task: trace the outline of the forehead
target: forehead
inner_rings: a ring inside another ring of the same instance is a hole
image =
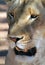
[[[25,16],[26,14],[32,15],[32,14],[39,15],[40,13],[39,9],[37,8],[37,6],[35,2],[30,2],[30,0],[27,3],[24,2],[22,4],[18,5],[16,8],[15,5],[13,6],[14,3],[12,4],[12,6],[9,8],[8,13],[12,13],[12,15],[14,15],[14,18],[16,18],[16,19],[19,18],[21,15],[23,15],[23,12]],[[13,7],[12,6],[13,6]]]

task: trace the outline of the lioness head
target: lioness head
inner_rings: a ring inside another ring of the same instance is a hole
[[[7,13],[8,17],[7,15],[8,19],[9,28],[8,33],[8,38],[10,45],[11,43],[11,48],[14,49],[15,54],[16,56],[15,57],[17,61],[26,62],[29,62],[30,64],[31,59],[30,58],[34,57],[32,58],[37,60],[36,61],[40,60],[40,59],[42,56],[44,52],[44,48],[41,47],[45,47],[42,45],[44,45],[45,39],[45,23],[44,18],[45,20],[44,15],[45,17],[44,13],[45,15],[44,10],[44,8],[41,1],[39,0],[40,1],[36,0],[13,0],[10,2],[8,3],[11,3],[8,10],[8,15]],[[41,51],[42,48],[43,51]],[[38,57],[41,56],[40,58]],[[37,58],[39,59],[36,59]],[[24,60],[25,58],[25,61]]]

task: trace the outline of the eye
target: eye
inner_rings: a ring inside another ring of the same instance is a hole
[[[36,18],[38,16],[33,14],[32,13],[31,18]]]
[[[30,23],[34,22],[36,20],[38,20],[36,19],[40,16],[38,15],[33,14],[31,15],[29,21],[30,19]]]
[[[14,15],[12,13],[8,13],[8,17],[11,19],[15,18],[14,17]]]
[[[13,24],[14,20],[14,15],[12,13],[8,13],[8,16],[7,16],[10,24]]]
[[[14,21],[14,15],[12,13],[8,13],[8,15],[7,15],[9,27],[8,34],[10,33],[10,29],[13,25]]]

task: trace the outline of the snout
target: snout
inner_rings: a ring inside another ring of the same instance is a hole
[[[21,37],[10,36],[9,38],[14,42],[15,42],[15,48],[14,48],[16,56],[17,55],[22,55],[31,56],[35,55],[37,50],[33,43],[32,44],[30,40],[26,41],[22,41],[24,40],[22,35]]]

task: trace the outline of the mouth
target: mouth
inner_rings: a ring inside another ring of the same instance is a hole
[[[28,52],[19,51],[15,48],[14,47],[14,51],[16,55],[27,56],[35,56],[37,49],[36,51],[36,47],[34,47],[28,50],[26,51]]]
[[[35,56],[36,52],[37,52],[37,50],[36,47],[32,47],[31,49],[28,49],[26,52],[22,51],[22,48],[24,48],[24,45],[20,45],[19,43],[18,46],[17,45],[18,49],[16,49],[16,47],[14,48],[14,51],[16,55],[21,55],[21,56]],[[17,41],[18,41],[23,38],[15,38],[15,37],[10,37],[12,41],[12,40],[17,43]],[[22,47],[20,48],[20,47]],[[19,47],[18,46],[19,46]],[[19,50],[20,50],[20,51]]]

